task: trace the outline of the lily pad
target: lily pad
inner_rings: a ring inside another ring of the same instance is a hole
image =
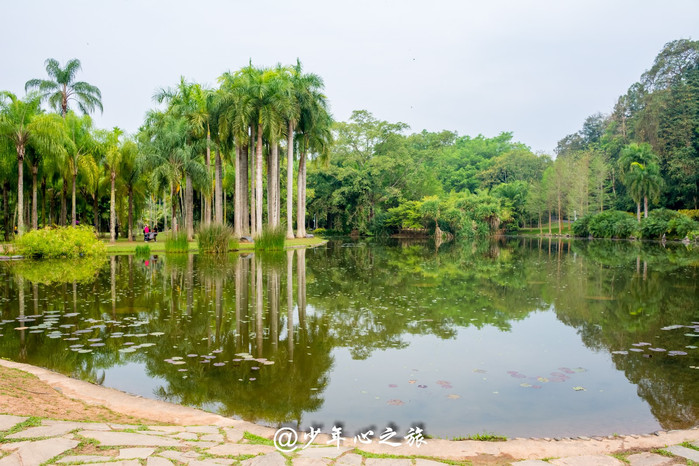
[[[387,404],[395,406],[400,406],[405,404],[406,403],[401,400],[397,399],[387,400]]]
[[[586,389],[584,387],[580,386],[574,386],[573,388],[572,386],[573,390],[578,391],[586,391]]]
[[[528,383],[524,382],[519,384],[521,385],[519,386],[526,388],[532,387],[532,385]]]
[[[614,354],[623,355],[627,355],[628,353],[628,351],[623,350],[619,350],[617,351],[613,351],[610,353]]]
[[[671,351],[669,351],[668,354],[670,356],[676,356],[687,355],[688,353],[683,351],[675,350]]]
[[[684,325],[672,325],[661,328],[660,330],[664,330],[664,331],[677,329],[682,328],[684,328]]]
[[[664,352],[667,350],[663,348],[654,348],[650,347],[652,348],[647,348],[651,351],[658,352]]]
[[[456,394],[451,394],[447,395],[447,398],[452,399],[460,399],[461,397],[460,395]]]

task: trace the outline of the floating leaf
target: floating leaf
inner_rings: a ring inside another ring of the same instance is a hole
[[[418,388],[423,388],[421,389],[427,388],[427,385],[418,385]]]
[[[566,367],[563,367],[559,368],[559,370],[567,374],[573,374],[576,373],[572,370]]]
[[[643,352],[643,349],[639,348],[630,348],[629,351],[636,352]]]
[[[537,380],[538,381],[542,383],[546,383],[549,382],[549,379],[545,377],[538,377]]]
[[[388,387],[392,388],[396,388],[399,386],[396,384],[389,384]]]
[[[409,380],[408,383],[411,384],[415,384],[416,382],[416,380]]]
[[[651,346],[651,343],[643,342],[639,342],[637,343],[633,343],[632,346],[640,347],[643,346]]]
[[[685,334],[685,336],[692,337],[699,337],[699,334],[698,334],[689,333]]]
[[[586,391],[586,389],[584,387],[580,386],[574,386],[573,388],[572,386],[573,390],[578,391]]]
[[[668,354],[670,356],[677,356],[682,355],[686,355],[689,353],[682,351],[675,350],[673,351],[669,351]]]
[[[519,385],[522,387],[527,388],[532,387],[532,385],[528,383],[524,382]]]
[[[485,373],[488,371],[481,369],[474,369],[473,372],[476,373]]]
[[[122,348],[118,350],[119,352],[124,353],[131,353],[136,351],[136,348],[130,347],[125,347],[127,348]]]
[[[628,354],[628,351],[620,350],[616,351],[612,351],[611,353],[613,354],[626,355]]]
[[[387,404],[396,406],[400,406],[406,404],[402,401],[397,399],[387,400]]]
[[[578,373],[580,373],[587,372],[587,369],[580,367],[578,367],[573,369],[573,372]]]
[[[684,328],[684,326],[682,325],[672,325],[661,328],[660,330],[666,330],[664,331],[677,329],[681,328]]]
[[[222,362],[219,362],[212,364],[217,367],[223,366],[226,364]]]
[[[654,348],[650,347],[652,348],[647,348],[651,351],[658,352],[664,352],[667,350],[663,348]]]
[[[456,394],[451,394],[447,395],[447,398],[452,399],[460,399],[461,397],[460,395]]]

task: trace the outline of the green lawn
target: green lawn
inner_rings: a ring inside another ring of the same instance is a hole
[[[520,235],[525,235],[538,236],[540,233],[540,229],[537,227],[531,228],[520,228],[517,234]],[[570,223],[563,223],[563,235],[567,234],[572,236],[574,235]],[[551,225],[551,231],[553,235],[559,235],[559,227],[557,222]],[[548,235],[548,224],[542,225],[543,235]]]
[[[110,243],[108,239],[101,239],[107,246],[108,253],[113,254],[127,254],[134,253],[137,246],[147,245],[153,253],[165,253],[165,238],[161,235],[161,239],[155,242],[133,241],[130,242],[125,239],[119,239],[114,243]],[[291,248],[315,246],[322,244],[327,240],[317,237],[315,238],[307,238],[288,240],[285,241],[285,248]],[[254,250],[254,244],[250,243],[241,243],[238,250],[243,251],[250,251]],[[196,241],[189,242],[189,252],[198,252],[198,246]]]

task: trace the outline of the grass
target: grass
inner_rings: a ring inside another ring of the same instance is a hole
[[[251,433],[245,430],[243,437],[245,439],[251,444],[256,444],[263,445],[274,446],[273,440],[262,437]]]
[[[171,233],[167,236],[165,242],[165,253],[187,253],[189,250],[189,244],[187,240],[187,236],[185,232],[178,232],[174,234]]]
[[[198,248],[199,252],[218,254],[223,254],[231,250],[231,246],[235,246],[237,242],[231,239],[232,235],[231,229],[227,225],[212,224],[200,227],[197,237]]]
[[[538,236],[540,233],[540,229],[537,227],[529,227],[525,228],[520,228],[516,234],[520,235],[529,236],[527,235]],[[573,231],[571,227],[572,224],[564,222],[562,230],[564,236],[567,234],[572,236],[574,235]],[[551,231],[553,235],[560,235],[559,230],[558,223],[554,222],[551,226]],[[543,224],[541,230],[543,231],[543,235],[548,235],[548,224]]]
[[[266,251],[275,250],[283,250],[285,245],[285,239],[286,233],[284,229],[280,227],[275,228],[264,228],[261,235],[255,240],[254,247],[255,250],[262,250]]]
[[[145,256],[147,257],[151,255],[151,250],[150,246],[146,245],[137,245],[135,249],[135,255],[140,256]]]
[[[506,441],[508,437],[498,435],[493,433],[485,432],[481,434],[475,434],[469,435],[465,437],[457,437],[451,440],[474,440],[478,441],[499,442]]]
[[[109,243],[108,239],[105,242],[107,249],[107,253],[112,255],[121,254],[134,254],[137,247],[145,244],[141,241],[137,242],[130,242],[125,239],[119,239],[114,243]],[[322,245],[327,240],[320,238],[305,238],[285,240],[284,249],[293,248],[299,248]],[[235,250],[247,252],[253,251],[255,247],[254,243],[239,243],[234,249],[235,240],[231,240],[231,250]],[[165,243],[162,241],[148,244],[153,254],[165,252]],[[188,242],[188,252],[193,253],[198,252],[198,244],[196,241]]]

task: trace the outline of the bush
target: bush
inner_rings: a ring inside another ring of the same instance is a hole
[[[688,217],[684,215],[679,215],[675,218],[674,218],[668,222],[668,231],[669,236],[678,238],[682,239],[689,235],[687,234],[694,230],[699,230],[699,222],[695,221]]]
[[[135,249],[135,255],[138,256],[148,257],[151,255],[151,251],[150,246],[146,245],[137,245]]]
[[[313,234],[316,236],[322,236],[326,234],[327,230],[324,228],[315,228],[317,229],[313,230]]]
[[[198,248],[200,253],[211,253],[218,254],[227,253],[230,247],[230,240],[232,236],[232,232],[229,226],[217,224],[208,224],[210,225],[201,226],[198,235]]]
[[[648,239],[658,239],[668,232],[670,220],[683,216],[677,212],[667,209],[662,208],[651,211],[647,217],[642,219],[641,224],[641,233],[643,238]]]
[[[187,236],[185,232],[179,232],[175,233],[170,233],[167,237],[165,243],[165,249],[166,253],[187,253],[189,250],[189,244],[187,240]]]
[[[589,226],[590,221],[594,216],[594,214],[588,214],[575,221],[572,225],[572,229],[576,237],[587,237],[590,235]]]
[[[46,228],[30,231],[14,242],[18,253],[27,257],[48,259],[55,258],[66,258],[93,257],[106,255],[106,246],[96,236],[92,227],[85,226]]]
[[[699,209],[682,209],[678,211],[679,213],[686,216],[695,221],[699,221]]]
[[[588,222],[588,230],[591,235],[596,238],[629,238],[637,230],[638,225],[632,214],[621,211],[605,211],[591,217]]]
[[[255,250],[262,250],[266,251],[277,250],[284,250],[286,232],[281,226],[276,228],[264,228],[262,232],[255,241]]]

